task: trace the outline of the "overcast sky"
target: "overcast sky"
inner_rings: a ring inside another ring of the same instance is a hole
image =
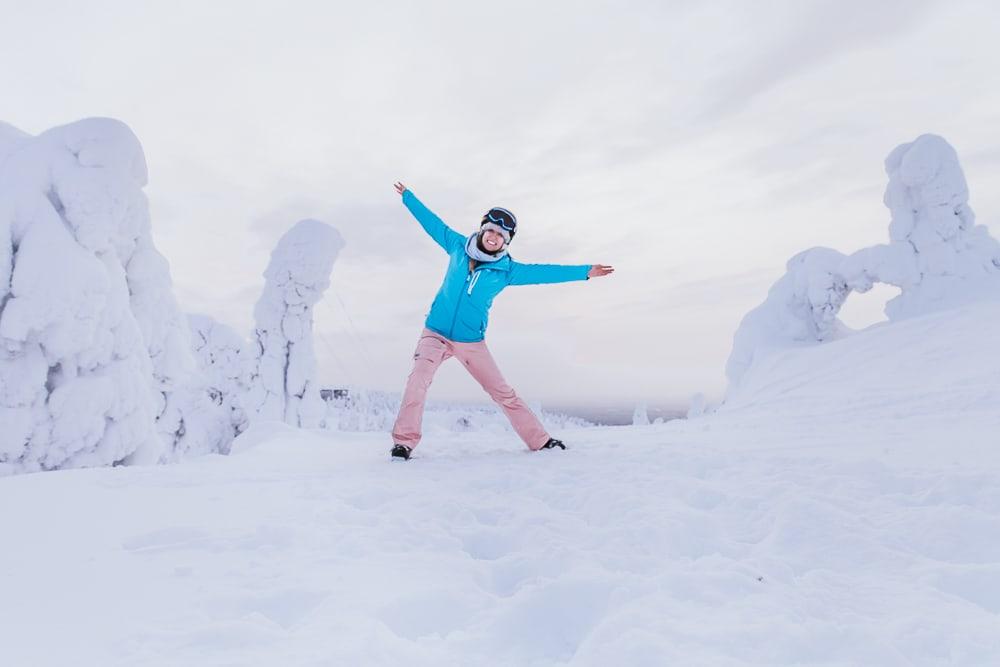
[[[131,126],[145,149],[155,242],[169,261],[181,307],[210,314],[247,334],[270,250],[284,231],[305,216],[337,226],[347,243],[332,273],[332,288],[316,311],[317,355],[328,383],[401,391],[422,323],[445,270],[446,257],[403,207],[391,184],[400,179],[453,228],[470,234],[488,207],[501,205],[517,213],[520,228],[510,252],[518,261],[615,265],[615,275],[586,282],[509,288],[494,304],[487,341],[507,379],[523,397],[546,404],[683,403],[695,391],[721,396],[732,335],[744,313],[761,301],[791,255],[816,245],[848,252],[887,240],[883,159],[897,145],[929,131],[944,136],[959,152],[979,221],[1000,237],[1000,13],[992,2],[693,2],[180,2],[0,2],[0,118],[32,134],[86,116],[114,116]],[[444,365],[431,392],[431,399],[486,399],[458,363]],[[875,321],[888,292],[876,290],[850,299],[843,316],[850,325]]]

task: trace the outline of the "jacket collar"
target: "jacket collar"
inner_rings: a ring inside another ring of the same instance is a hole
[[[490,269],[508,271],[512,268],[511,266],[512,260],[509,255],[506,255],[500,259],[494,262],[478,262],[475,270],[477,271],[481,269]],[[464,255],[466,261],[466,265],[468,265],[469,255]]]

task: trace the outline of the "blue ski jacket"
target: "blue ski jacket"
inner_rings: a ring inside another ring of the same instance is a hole
[[[460,342],[477,342],[484,339],[488,323],[489,310],[495,297],[507,286],[564,282],[587,279],[591,265],[530,264],[515,262],[508,254],[494,262],[480,262],[470,271],[470,259],[465,250],[467,237],[450,228],[436,215],[420,202],[410,190],[406,190],[402,197],[403,202],[431,238],[449,254],[449,263],[444,280],[433,302],[425,322],[427,328],[453,341]]]

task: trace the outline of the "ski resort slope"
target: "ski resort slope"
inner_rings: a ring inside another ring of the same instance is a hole
[[[201,665],[983,665],[1000,663],[1000,366],[1000,307],[992,303],[871,328],[828,345],[790,350],[754,366],[721,410],[694,420],[647,426],[583,428],[557,433],[572,449],[529,454],[512,435],[431,431],[408,463],[389,463],[387,434],[295,430],[278,424],[257,424],[236,441],[231,456],[211,455],[177,465],[71,470],[0,479],[0,506],[5,508],[0,565],[0,641],[4,665]]]

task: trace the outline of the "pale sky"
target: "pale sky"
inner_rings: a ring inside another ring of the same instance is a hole
[[[887,240],[884,158],[895,146],[928,132],[943,135],[958,150],[979,221],[1000,237],[1000,12],[992,2],[842,1],[817,2],[180,2],[0,2],[0,118],[31,134],[88,116],[118,117],[133,129],[146,151],[154,240],[167,259],[182,308],[209,314],[248,335],[269,252],[281,234],[302,217],[318,218],[335,226],[346,240],[326,297],[316,309],[317,354],[326,383],[400,392],[410,369],[412,352],[448,260],[400,203],[391,183],[400,179],[453,228],[470,234],[490,206],[504,206],[517,214],[520,229],[509,251],[518,261],[614,265],[615,275],[586,282],[509,288],[495,303],[486,340],[511,385],[526,399],[547,404],[684,404],[695,391],[720,397],[733,333],[743,315],[761,301],[791,255],[816,245],[848,252]],[[489,400],[454,360],[438,371],[431,399]],[[876,321],[888,291],[852,296],[842,316],[855,327]]]

